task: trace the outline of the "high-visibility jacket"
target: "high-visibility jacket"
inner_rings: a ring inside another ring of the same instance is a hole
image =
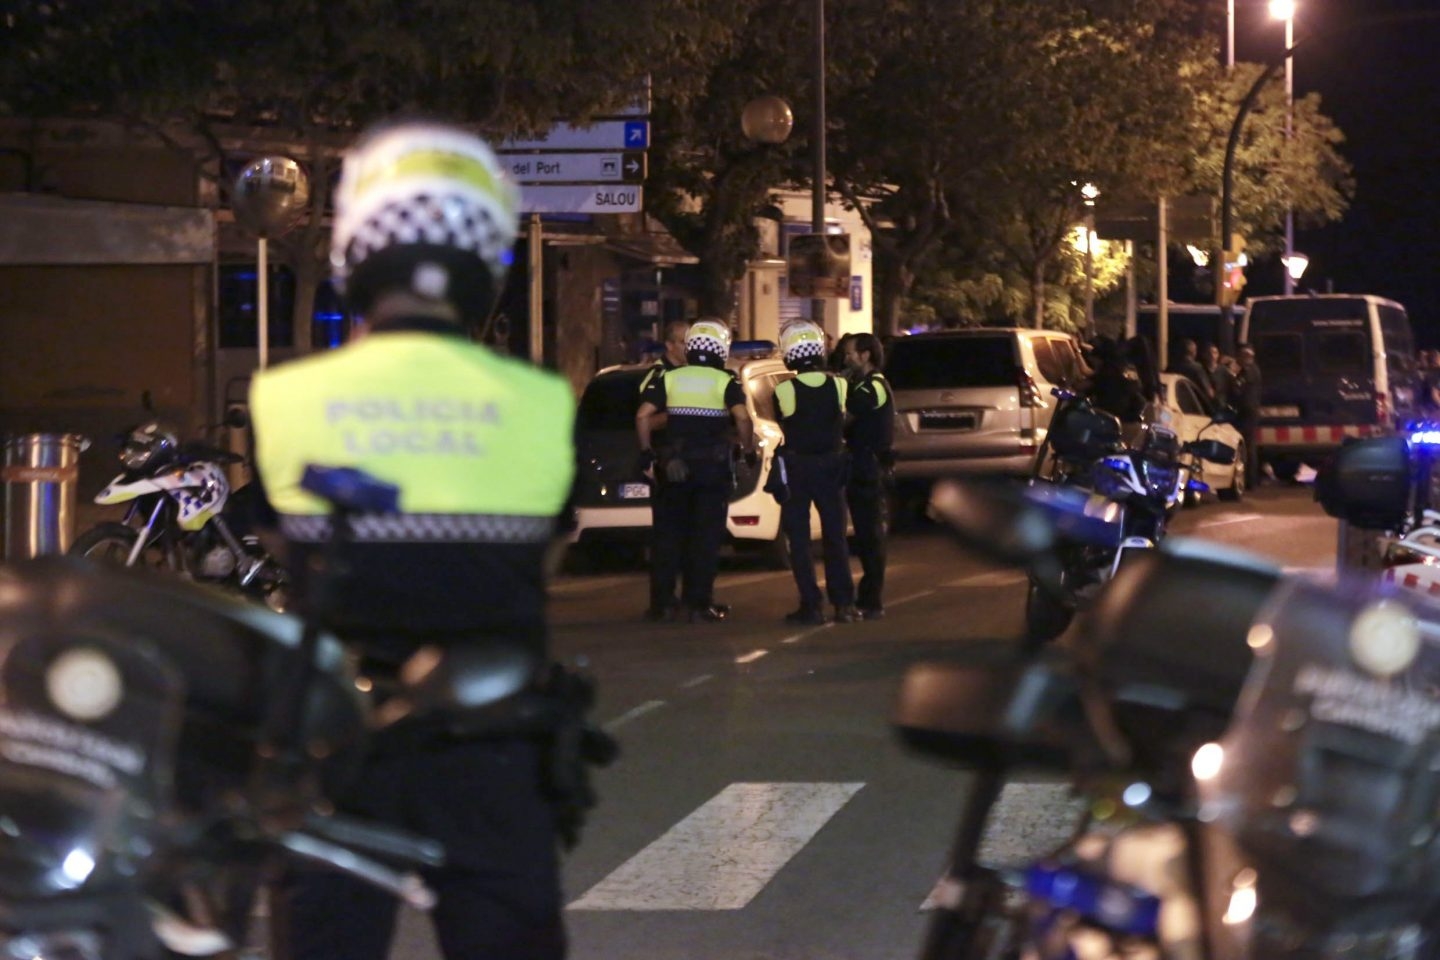
[[[352,587],[339,613],[363,628],[449,632],[511,630],[530,636],[543,629],[543,554],[569,494],[574,472],[574,397],[562,378],[521,361],[503,357],[460,337],[421,329],[380,331],[336,351],[285,364],[259,374],[251,387],[250,403],[257,471],[283,532],[292,543],[311,546],[329,538],[329,506],[299,487],[306,465],[355,467],[399,487],[399,514],[360,516],[352,525]]]

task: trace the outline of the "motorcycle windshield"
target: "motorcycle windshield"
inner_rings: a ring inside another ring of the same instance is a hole
[[[1196,753],[1194,766],[1201,797],[1201,816],[1229,834],[1255,870],[1258,918],[1310,934],[1343,927],[1351,934],[1381,931],[1419,918],[1440,901],[1434,823],[1440,785],[1440,624],[1426,619],[1438,613],[1367,584],[1295,582],[1282,586],[1256,620],[1249,637],[1255,660],[1231,724],[1219,743],[1205,745]]]
[[[6,765],[0,773],[0,896],[10,900],[31,899],[73,892],[105,872],[101,865],[120,844],[123,804],[119,793],[91,788],[81,783]]]

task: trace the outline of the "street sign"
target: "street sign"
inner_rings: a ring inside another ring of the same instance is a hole
[[[643,189],[640,185],[610,184],[594,184],[544,185],[522,184],[522,211],[526,213],[564,213],[607,214],[640,212],[643,204]]]
[[[1157,240],[1158,216],[1157,204],[1152,202],[1132,203],[1106,202],[1103,197],[1096,203],[1094,228],[1099,238],[1110,240],[1131,240],[1145,242]],[[1167,231],[1172,241],[1200,244],[1212,244],[1218,231],[1215,216],[1215,199],[1210,196],[1185,196],[1167,199]]]
[[[534,139],[517,139],[502,141],[496,149],[501,153],[530,150],[645,150],[649,145],[649,122],[642,120],[598,121],[586,128],[566,123],[557,124],[544,134]]]
[[[641,182],[645,177],[647,165],[646,154],[642,151],[604,153],[577,153],[503,154],[502,159],[511,178],[520,183],[564,183]]]

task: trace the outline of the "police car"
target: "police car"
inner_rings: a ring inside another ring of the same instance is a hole
[[[576,526],[570,536],[571,552],[597,560],[634,554],[647,543],[651,524],[650,485],[637,470],[639,448],[634,423],[642,382],[653,367],[649,364],[626,364],[601,369],[583,392],[577,413],[576,440],[578,462],[574,505]],[[779,357],[776,345],[769,341],[737,341],[731,345],[727,367],[738,375],[754,425],[760,461],[752,468],[742,460],[734,462],[735,482],[727,513],[728,540],[737,553],[757,555],[775,567],[788,568],[788,552],[780,523],[780,506],[764,487],[783,434],[777,420],[774,397],[775,385],[794,376]],[[811,510],[811,538],[820,536],[818,514]]]

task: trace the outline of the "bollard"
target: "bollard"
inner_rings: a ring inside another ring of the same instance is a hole
[[[0,480],[4,482],[4,561],[16,561],[46,554],[65,553],[75,535],[76,496],[80,453],[90,445],[88,439],[74,434],[29,434],[5,438]]]

